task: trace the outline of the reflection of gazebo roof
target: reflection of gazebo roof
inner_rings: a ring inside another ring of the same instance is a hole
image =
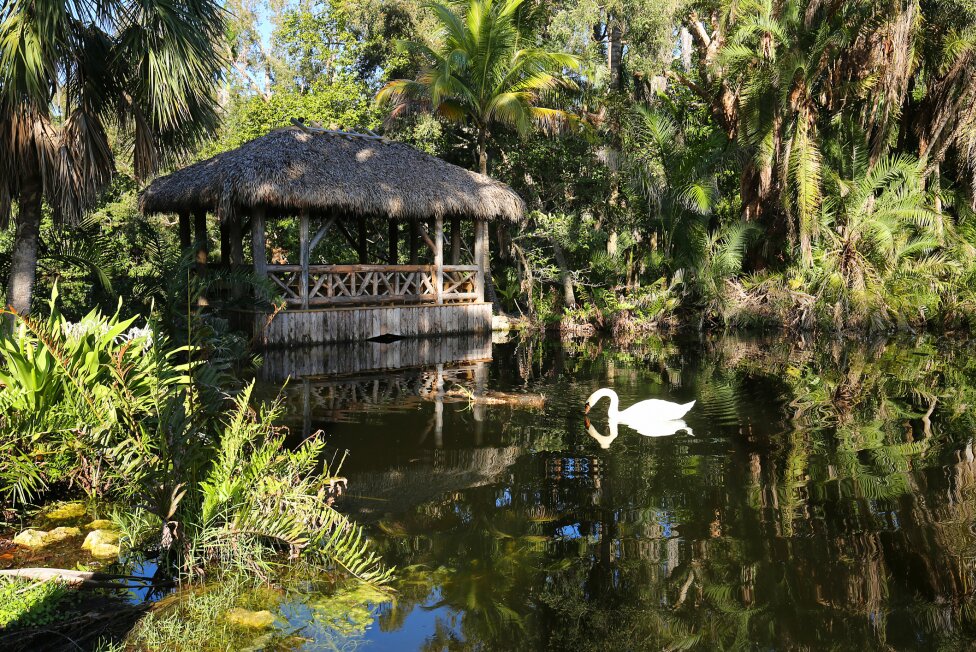
[[[269,217],[305,211],[348,219],[373,216],[399,220],[425,220],[458,216],[481,220],[521,221],[525,208],[523,200],[505,184],[434,157],[408,145],[367,134],[343,133],[296,126],[278,129],[238,147],[155,180],[140,196],[140,207],[145,213],[198,211],[204,209],[224,215],[233,209],[265,208]]]
[[[404,512],[423,504],[437,499],[442,495],[492,483],[510,466],[514,463],[522,451],[518,446],[502,448],[483,448],[437,452],[443,459],[432,465],[426,464],[353,474],[349,479],[349,496],[342,500],[354,503],[353,508],[366,513]]]

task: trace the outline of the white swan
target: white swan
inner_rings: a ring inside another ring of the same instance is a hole
[[[664,437],[673,435],[680,431],[685,431],[689,436],[694,436],[693,431],[684,420],[677,420],[659,421],[647,423],[628,423],[627,425],[637,431],[638,434],[647,437]]]
[[[694,405],[696,401],[680,404],[662,400],[652,399],[639,402],[622,411],[619,410],[619,398],[615,391],[606,387],[593,393],[586,401],[584,413],[588,413],[592,406],[605,397],[609,398],[610,404],[608,415],[611,422],[618,421],[640,431],[640,426],[665,421],[676,421],[682,419]]]

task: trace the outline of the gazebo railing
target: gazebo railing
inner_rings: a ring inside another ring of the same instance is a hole
[[[438,267],[434,265],[308,265],[307,278],[301,265],[267,265],[267,276],[281,291],[288,306],[306,308],[316,307],[419,303],[440,304],[474,303],[480,299],[482,289],[479,267],[475,265],[443,265],[438,280]]]

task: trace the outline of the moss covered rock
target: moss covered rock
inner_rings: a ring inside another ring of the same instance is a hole
[[[26,548],[33,549],[41,548],[49,543],[48,536],[48,532],[30,528],[19,533],[13,538],[13,542],[18,545]]]
[[[76,537],[81,535],[81,530],[76,527],[57,527],[47,533],[46,537],[49,543],[52,542],[56,542],[64,540],[68,538]]]
[[[120,553],[120,548],[117,544],[103,543],[98,543],[91,546],[89,550],[91,555],[96,558],[102,559],[106,559],[118,557]]]
[[[111,530],[115,529],[115,525],[111,520],[103,519],[97,519],[85,525],[85,529],[94,530],[106,529]]]
[[[82,545],[82,549],[92,551],[95,546],[106,544],[117,546],[119,539],[119,534],[117,531],[105,529],[96,529],[89,533]]]
[[[271,612],[266,610],[255,611],[239,608],[231,608],[226,613],[226,617],[229,623],[242,627],[252,629],[265,629],[269,628],[274,624],[275,618]]]
[[[118,532],[114,530],[104,529],[96,529],[88,534],[82,546],[82,550],[88,550],[93,557],[104,559],[118,557],[120,553],[119,540],[120,536]]]
[[[45,518],[56,521],[70,520],[83,517],[86,513],[87,509],[83,503],[79,502],[66,503],[44,513]]]

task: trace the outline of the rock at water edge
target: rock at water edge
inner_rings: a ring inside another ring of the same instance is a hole
[[[90,547],[90,554],[94,557],[101,559],[105,559],[118,557],[120,553],[119,545],[107,543],[96,543]]]
[[[87,510],[86,506],[82,503],[78,502],[66,503],[43,514],[46,519],[59,521],[79,518],[85,515]]]
[[[82,549],[92,551],[95,545],[106,544],[117,546],[120,537],[118,531],[103,529],[97,529],[88,534],[82,546]]]
[[[47,531],[32,529],[27,529],[13,537],[13,543],[29,549],[35,549],[43,547],[49,543]]]
[[[231,608],[226,613],[226,617],[229,622],[238,626],[253,629],[266,629],[270,627],[274,624],[275,618],[271,612],[266,610],[256,611],[252,611],[240,608]]]
[[[69,538],[76,537],[81,535],[81,530],[76,527],[57,527],[47,533],[46,539],[49,543],[58,542]]]

